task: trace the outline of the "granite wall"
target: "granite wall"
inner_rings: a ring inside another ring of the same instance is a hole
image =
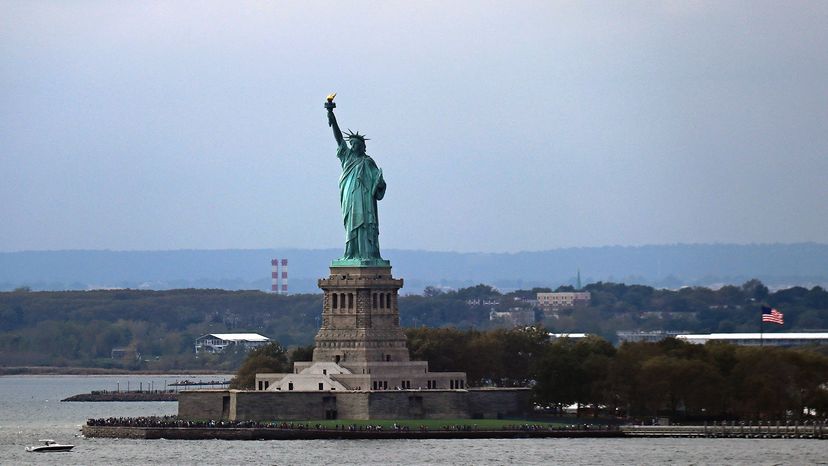
[[[193,420],[200,419],[210,419],[215,420],[226,419],[230,419],[231,409],[231,404],[229,403],[233,397],[231,391],[225,390],[189,390],[179,392],[178,403],[178,408],[179,416],[185,419]]]
[[[475,418],[520,418],[527,414],[529,407],[529,389],[510,389],[428,390],[359,391],[285,392],[251,391],[191,391],[181,392],[179,398],[179,418],[191,420],[204,419],[259,420],[373,419],[452,419]]]

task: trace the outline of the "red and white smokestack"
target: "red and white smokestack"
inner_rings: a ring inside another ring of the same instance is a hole
[[[278,280],[279,280],[278,270],[279,260],[274,258],[271,262],[272,267],[272,271],[271,275],[272,279],[271,292],[275,293],[279,293],[279,284]]]
[[[281,294],[288,294],[288,259],[282,259],[281,262],[282,273],[281,274]]]

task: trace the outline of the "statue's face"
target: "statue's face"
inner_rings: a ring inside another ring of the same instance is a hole
[[[353,139],[351,142],[351,149],[356,152],[363,154],[365,153],[365,146],[364,142],[358,139]]]

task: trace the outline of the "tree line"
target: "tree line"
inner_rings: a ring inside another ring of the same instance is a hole
[[[470,386],[532,386],[536,404],[556,413],[571,405],[592,413],[636,417],[666,416],[688,419],[774,419],[828,416],[828,359],[825,348],[789,349],[770,347],[743,347],[724,343],[692,344],[671,338],[655,343],[624,343],[617,348],[600,337],[548,339],[546,330],[538,327],[487,332],[421,328],[406,330],[412,359],[429,361],[430,371],[466,371]]]
[[[0,358],[5,366],[26,366],[30,365],[100,367],[159,370],[197,369],[236,370],[246,354],[231,351],[217,355],[194,353],[195,339],[204,334],[250,332],[262,334],[291,346],[310,343],[315,333],[322,303],[321,295],[301,295],[283,296],[255,291],[237,291],[187,289],[163,291],[123,290],[32,292],[22,290],[0,294]],[[112,359],[112,349],[128,348],[127,357]]]
[[[191,289],[161,291],[123,290],[36,292],[21,290],[0,293],[0,358],[6,366],[52,365],[159,370],[198,369],[235,370],[245,355],[194,355],[194,340],[207,333],[256,332],[291,347],[311,344],[319,325],[322,302],[322,294],[278,295],[256,291],[238,291]],[[589,332],[615,343],[617,330],[676,330],[694,332],[759,331],[759,306],[765,302],[785,312],[785,326],[771,329],[790,331],[828,328],[828,292],[817,286],[811,288],[795,287],[771,292],[757,279],[738,286],[728,285],[715,290],[699,287],[665,290],[645,286],[614,283],[594,283],[583,287],[593,295],[589,306],[561,310],[553,314],[535,310],[538,323],[553,332]],[[488,330],[508,326],[507,322],[489,317],[492,310],[532,309],[536,293],[552,289],[540,288],[502,293],[486,284],[455,290],[428,288],[423,295],[404,295],[399,298],[401,326],[412,328],[426,327]],[[112,349],[126,348],[128,357],[113,360]],[[560,292],[572,287],[558,287]]]

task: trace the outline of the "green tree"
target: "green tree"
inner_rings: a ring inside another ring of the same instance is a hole
[[[577,358],[581,363],[580,371],[581,375],[580,385],[577,389],[577,401],[579,405],[592,405],[593,417],[598,415],[599,408],[606,400],[611,399],[608,383],[611,362],[616,352],[615,348],[607,341],[601,338],[592,336],[578,340],[573,348]]]
[[[563,407],[577,402],[579,397],[579,390],[583,385],[585,378],[584,368],[579,361],[575,348],[576,342],[569,338],[560,338],[547,346],[540,356],[535,361],[532,372],[536,381],[534,392],[537,402],[544,405],[555,405],[560,412]]]
[[[760,280],[756,279],[752,279],[742,284],[742,290],[744,294],[747,299],[751,299],[757,301],[762,301],[766,299],[769,295],[769,291],[768,287],[763,284]]]
[[[291,363],[299,361],[311,361],[313,358],[314,345],[310,345],[306,346],[302,346],[296,347],[290,355],[290,359]]]
[[[439,288],[432,286],[426,286],[423,292],[423,296],[428,297],[433,297],[438,296],[444,294],[444,291]]]
[[[737,349],[737,356],[738,360],[731,374],[731,381],[734,392],[733,403],[735,413],[742,417],[758,419],[777,419],[785,417],[786,411],[796,409],[799,405],[797,396],[798,388],[795,381],[796,370],[784,356],[786,350],[778,348],[758,347],[743,347]]]
[[[255,377],[256,373],[269,372],[281,373],[290,371],[286,349],[277,342],[271,342],[271,343],[255,349],[250,352],[235,375],[230,384],[230,388],[235,389],[253,389],[255,384]]]

